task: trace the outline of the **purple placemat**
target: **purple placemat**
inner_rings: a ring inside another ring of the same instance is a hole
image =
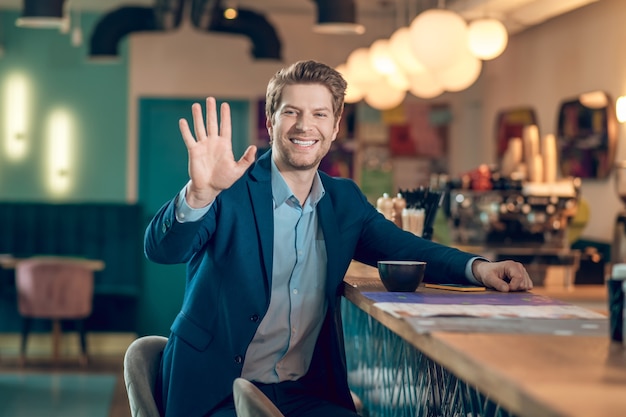
[[[362,295],[376,302],[410,303],[419,304],[442,304],[465,305],[515,305],[530,306],[553,305],[567,305],[568,303],[541,295],[532,294],[527,292],[519,292],[503,293],[492,291],[481,293],[424,294],[417,292],[363,292]]]

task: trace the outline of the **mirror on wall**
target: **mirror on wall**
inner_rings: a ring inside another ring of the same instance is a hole
[[[612,102],[608,94],[602,91],[592,91],[573,98],[562,101],[559,109],[557,135],[557,144],[559,151],[559,163],[562,176],[571,176],[583,178],[603,179],[607,178],[613,165],[616,148],[616,134],[617,122]]]
[[[537,125],[537,118],[534,109],[530,107],[520,107],[504,110],[499,112],[496,119],[496,142],[497,160],[501,160],[508,148],[510,140],[514,138],[523,138],[524,129],[529,126],[533,125]]]

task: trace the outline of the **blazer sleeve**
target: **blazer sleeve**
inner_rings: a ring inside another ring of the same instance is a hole
[[[175,209],[177,196],[164,204],[154,216],[146,229],[144,237],[144,253],[149,260],[157,263],[168,264],[187,263],[191,258],[207,240],[215,226],[215,209],[218,202],[214,203],[208,213],[201,219],[197,221],[181,223],[176,220]]]

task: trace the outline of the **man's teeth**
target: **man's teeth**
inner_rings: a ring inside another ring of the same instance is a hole
[[[311,146],[316,142],[312,140],[306,141],[301,140],[293,139],[293,143],[303,146]]]

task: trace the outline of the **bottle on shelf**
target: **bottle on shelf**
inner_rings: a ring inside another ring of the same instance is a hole
[[[393,221],[398,227],[403,228],[402,214],[407,205],[405,198],[403,197],[401,193],[397,193],[396,197],[392,198],[393,208]]]
[[[383,195],[377,199],[377,208],[379,212],[383,214],[386,219],[393,221],[393,202],[391,198],[388,193],[383,193]]]

